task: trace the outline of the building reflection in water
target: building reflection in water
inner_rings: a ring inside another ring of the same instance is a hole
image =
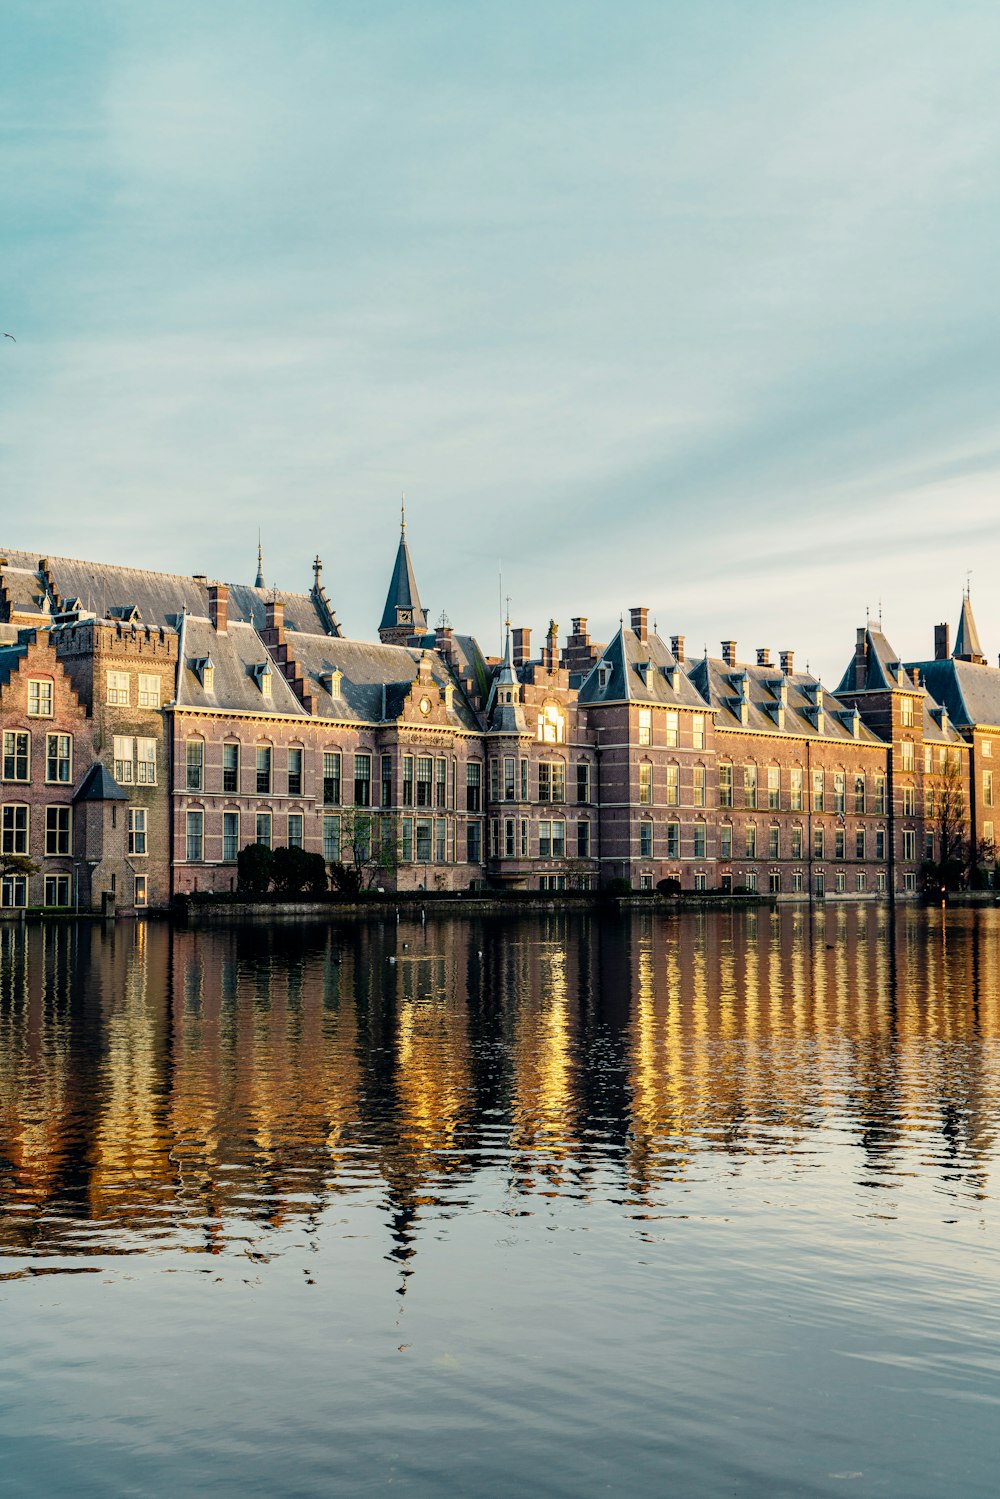
[[[657,916],[600,914],[193,931],[156,924],[3,925],[0,937],[0,1253],[21,1256],[127,1253],[165,1248],[267,1254],[267,1230],[295,1224],[308,1236],[337,1199],[363,1200],[380,1214],[404,1290],[426,1220],[477,1208],[487,1187],[513,1214],[538,1211],[545,1197],[602,1198],[639,1219],[673,1211],[693,1178],[844,1161],[863,1205],[885,1214],[908,1176],[931,1174],[938,1190],[969,1208],[986,1193],[996,1144],[999,914],[993,910],[929,913],[844,906],[818,913],[796,910]]]

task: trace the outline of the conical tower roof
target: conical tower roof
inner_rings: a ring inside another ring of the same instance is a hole
[[[427,617],[420,600],[406,539],[405,506],[401,506],[401,533],[394,568],[378,633],[399,631],[407,636],[427,630]]]
[[[971,607],[971,600],[967,591],[963,597],[962,608],[953,653],[955,659],[971,661],[981,663],[985,661],[980,643],[977,629]]]

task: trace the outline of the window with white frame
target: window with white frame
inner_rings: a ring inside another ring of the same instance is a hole
[[[706,825],[702,822],[696,822],[693,829],[693,858],[702,859],[706,858],[707,842],[707,832]]]
[[[913,740],[904,740],[901,744],[901,765],[903,772],[912,773],[915,767],[915,749]]]
[[[71,807],[67,805],[46,806],[45,835],[44,851],[46,857],[68,857],[72,852],[71,829]]]
[[[238,742],[229,741],[223,744],[222,750],[223,766],[223,791],[227,793],[238,793],[240,778],[240,746]]]
[[[640,746],[647,746],[651,744],[652,738],[652,714],[650,708],[638,708],[638,742]]]
[[[679,715],[676,709],[668,709],[665,714],[665,743],[668,748],[677,748],[679,741]]]
[[[341,820],[339,814],[325,814],[323,818],[323,856],[326,863],[339,862],[341,846]],[[404,819],[404,832],[405,824],[411,819]],[[412,848],[409,856],[412,858]]]
[[[68,907],[71,903],[71,887],[70,876],[66,874],[44,876],[44,904],[48,907]]]
[[[28,717],[52,717],[54,709],[54,685],[52,680],[44,678],[38,679],[29,678],[28,685]]]
[[[993,771],[985,771],[983,774],[983,805],[992,807],[994,804],[994,794]]]
[[[767,768],[767,786],[768,810],[780,810],[780,766],[770,764]]]
[[[705,747],[705,716],[702,714],[694,714],[691,719],[692,729],[692,742],[694,750],[703,750]]]
[[[128,706],[130,702],[130,673],[118,670],[109,670],[106,674],[106,701],[108,705],[117,706]]]
[[[565,803],[565,764],[561,761],[541,761],[538,766],[538,798],[539,802]]]
[[[200,811],[187,811],[186,816],[186,862],[202,862],[204,847],[204,813]]]
[[[27,878],[23,875],[6,875],[0,881],[0,907],[9,908],[24,908],[27,904]]]
[[[255,819],[255,841],[269,849],[272,845],[272,814],[268,812],[257,812]]]
[[[670,764],[665,767],[666,779],[666,803],[670,806],[680,806],[680,798],[679,766],[675,764]]]
[[[29,809],[27,805],[19,804],[5,804],[0,811],[0,852],[6,854],[27,855],[29,838]]]
[[[287,821],[287,847],[301,849],[303,845],[304,818],[302,813],[289,813]]]
[[[695,766],[692,771],[693,779],[693,806],[697,808],[704,808],[706,804],[706,771],[704,766]]]
[[[51,784],[69,784],[72,779],[72,735],[55,733],[46,735],[46,781]]]
[[[231,863],[237,861],[240,845],[240,815],[238,811],[231,810],[223,812],[223,861]]]
[[[255,750],[256,782],[256,790],[258,794],[270,794],[272,779],[272,748],[268,745],[256,745]]]
[[[545,704],[539,716],[537,736],[539,741],[545,743],[562,743],[564,738],[565,722],[564,714],[556,704]]]
[[[733,807],[733,765],[723,762],[718,766],[719,786],[719,807]]]
[[[639,805],[652,805],[653,798],[652,791],[652,763],[645,761],[639,764]]]
[[[132,805],[128,811],[128,854],[133,857],[141,857],[147,855],[147,808]]]
[[[140,673],[138,677],[138,706],[149,708],[159,708],[161,700],[161,684],[160,677],[155,674]]]
[[[719,829],[719,858],[724,861],[731,861],[733,854],[733,828],[731,824],[723,823]]]
[[[792,766],[789,772],[789,806],[792,811],[802,811],[804,798],[803,791],[803,769],[799,766]]]
[[[148,900],[147,889],[147,876],[143,874],[136,874],[134,877],[134,905],[138,908],[143,908],[147,906]]]
[[[482,763],[477,760],[470,760],[466,767],[466,811],[477,813],[482,810]]]
[[[199,791],[203,789],[204,773],[204,742],[200,739],[187,739],[186,744],[186,790],[191,791]]]
[[[912,727],[914,724],[914,698],[906,696],[901,699],[900,723],[904,727]]]
[[[30,749],[31,739],[28,731],[3,731],[3,780],[11,782],[28,782],[30,775]]]
[[[653,823],[645,820],[640,823],[640,857],[647,858],[651,858],[653,851]]]

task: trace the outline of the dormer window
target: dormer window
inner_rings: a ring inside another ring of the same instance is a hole
[[[203,658],[199,658],[193,663],[201,685],[206,693],[214,693],[214,664],[210,656]]]
[[[325,690],[335,699],[342,697],[342,685],[343,673],[337,669],[330,671],[326,671],[320,674],[320,681]]]
[[[270,699],[272,695],[272,682],[273,674],[267,662],[256,664],[253,668],[254,675],[261,693],[263,697]]]
[[[598,669],[598,686],[602,690],[607,688],[609,677],[609,670],[606,664],[602,663]]]

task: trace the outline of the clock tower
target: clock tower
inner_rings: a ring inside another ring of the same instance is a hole
[[[379,638],[384,643],[405,645],[414,637],[423,636],[427,631],[427,616],[420,600],[407,545],[404,497],[401,507],[401,533],[394,568],[379,629]]]

